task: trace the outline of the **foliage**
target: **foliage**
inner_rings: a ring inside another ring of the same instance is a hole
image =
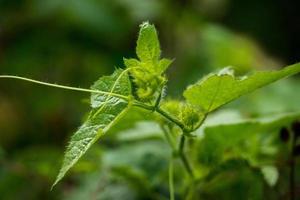
[[[300,64],[290,65],[281,70],[255,72],[249,75],[240,77],[235,77],[233,69],[226,68],[216,73],[209,74],[186,89],[183,93],[184,101],[166,98],[167,70],[172,60],[160,57],[161,51],[157,32],[154,26],[146,22],[141,25],[137,43],[136,52],[138,59],[124,59],[125,69],[117,68],[112,75],[102,77],[92,85],[90,89],[84,89],[46,83],[20,77],[2,75],[0,78],[9,78],[20,79],[54,87],[91,93],[90,103],[91,109],[84,123],[73,135],[66,150],[62,166],[53,186],[57,184],[99,138],[108,133],[118,133],[117,140],[128,145],[120,146],[115,150],[107,150],[102,159],[101,173],[88,178],[83,182],[97,182],[90,184],[98,186],[94,190],[102,190],[102,194],[96,194],[96,199],[141,199],[145,198],[156,199],[169,198],[166,194],[158,189],[161,184],[169,184],[169,189],[162,187],[170,192],[170,198],[205,199],[241,199],[245,194],[241,191],[246,190],[248,183],[258,183],[245,195],[254,199],[260,199],[263,195],[264,183],[271,187],[277,184],[278,176],[275,154],[278,150],[273,132],[277,132],[284,126],[288,126],[293,122],[300,118],[300,113],[289,113],[265,118],[251,119],[243,119],[239,116],[235,116],[236,120],[225,124],[216,120],[209,124],[211,113],[242,96],[276,81],[300,72]],[[234,197],[229,194],[224,195],[228,189],[239,185],[241,188]],[[128,124],[118,127],[118,122],[122,124],[127,115],[134,115],[141,112],[142,117],[129,117]],[[166,151],[166,144],[161,142],[160,132],[163,133],[171,151]],[[170,170],[169,179],[164,176],[167,163],[176,171]],[[241,178],[236,174],[230,176],[236,169],[240,170]],[[104,183],[98,183],[94,176],[102,178]],[[91,195],[83,187],[82,194]],[[152,145],[160,148],[151,150]],[[73,199],[81,195],[75,193]],[[145,113],[151,115],[148,120]],[[185,150],[188,143],[189,151]],[[155,140],[154,145],[149,140]],[[129,155],[129,159],[122,159]],[[226,184],[220,182],[225,179]],[[142,140],[141,144],[135,143]],[[109,170],[110,174],[106,175]]]

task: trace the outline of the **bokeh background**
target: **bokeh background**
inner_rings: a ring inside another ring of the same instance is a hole
[[[274,69],[300,61],[300,24],[299,1],[293,0],[127,0],[0,0],[0,74],[17,75],[54,83],[87,88],[101,76],[109,74],[117,67],[123,67],[123,57],[135,57],[135,44],[140,23],[147,20],[155,24],[158,30],[164,57],[176,59],[168,71],[169,78],[168,95],[180,98],[181,93],[186,87],[208,73],[227,66],[233,66],[239,75],[255,69]],[[151,173],[156,170],[150,167],[157,167],[156,159],[151,157],[151,147],[161,144],[145,145],[137,144],[131,148],[110,150],[103,150],[101,146],[111,149],[119,144],[108,136],[87,154],[66,178],[53,191],[49,190],[59,169],[66,144],[71,135],[81,123],[85,114],[89,110],[88,94],[49,88],[15,80],[1,80],[0,82],[0,199],[85,199],[87,193],[91,199],[96,199],[98,193],[106,194],[99,199],[122,199],[111,196],[120,194],[123,199],[134,199],[133,192],[128,192],[129,188],[110,179],[110,172],[99,174],[103,154],[117,159],[119,154],[130,157],[140,152],[137,156]],[[276,113],[300,110],[300,85],[299,76],[295,78],[281,81],[247,96],[227,107],[238,108],[244,116],[257,116],[268,113]],[[155,188],[157,193],[164,194],[167,200],[168,193],[166,188]]]

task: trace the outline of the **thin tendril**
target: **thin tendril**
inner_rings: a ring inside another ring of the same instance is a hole
[[[129,100],[130,99],[126,96],[110,92],[101,91],[99,90],[95,90],[83,88],[73,87],[62,85],[49,83],[36,80],[28,78],[18,76],[6,75],[0,75],[0,78],[15,79],[21,80],[34,83],[41,85],[49,86],[50,87],[59,88],[67,90],[77,91],[91,93],[109,95],[114,96],[125,100]]]

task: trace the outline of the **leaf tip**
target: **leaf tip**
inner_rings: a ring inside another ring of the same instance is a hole
[[[141,30],[142,29],[148,27],[150,25],[149,21],[145,21],[141,24],[140,25]]]
[[[50,191],[53,191],[54,187],[56,186],[59,181],[57,178],[52,185],[50,189]]]
[[[55,180],[51,187],[50,191],[52,191],[56,185],[60,182],[60,180],[64,177],[65,173],[63,173],[60,171]]]

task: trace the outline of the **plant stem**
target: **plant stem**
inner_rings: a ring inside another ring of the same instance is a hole
[[[177,119],[170,115],[159,107],[157,107],[156,110],[157,114],[158,113],[167,119],[175,124],[183,130],[185,130],[185,128],[184,124],[183,124]]]
[[[182,135],[180,140],[179,147],[179,153],[185,152],[184,151],[185,139],[184,135]]]
[[[155,111],[162,116],[171,122],[175,124],[183,130],[185,130],[185,128],[184,124],[182,124],[179,120],[175,118],[171,115],[165,111],[160,108],[161,107],[156,107],[145,104],[138,101],[134,101],[133,106],[135,106],[143,108],[147,110],[154,111]]]
[[[162,116],[164,117],[175,124],[180,127],[183,133],[183,134],[181,137],[179,145],[178,154],[186,170],[191,178],[194,179],[194,174],[191,166],[184,152],[185,140],[185,126],[178,120],[172,116],[170,115],[159,107],[155,108],[139,102],[135,102],[133,105],[149,110],[154,110]],[[169,140],[168,135],[168,131],[164,128],[163,127],[163,132],[165,133],[167,140],[169,144],[173,150],[174,151],[172,142],[169,142],[172,140]]]
[[[174,191],[174,179],[173,174],[174,176],[173,163],[173,156],[172,154],[170,159],[169,166],[169,186],[170,196],[170,200],[175,200]]]
[[[186,136],[183,134],[181,137],[179,145],[179,152],[178,152],[181,159],[183,163],[185,168],[192,179],[196,178],[194,176],[193,170],[188,160],[184,151]]]
[[[181,161],[182,162],[185,169],[191,178],[194,179],[194,174],[191,166],[186,156],[184,151],[185,141],[185,137],[186,136],[182,135],[180,141],[178,150],[177,148],[176,148],[172,138],[170,137],[170,133],[168,129],[162,126],[162,129],[165,135],[167,142],[172,149],[174,155],[178,156]]]

